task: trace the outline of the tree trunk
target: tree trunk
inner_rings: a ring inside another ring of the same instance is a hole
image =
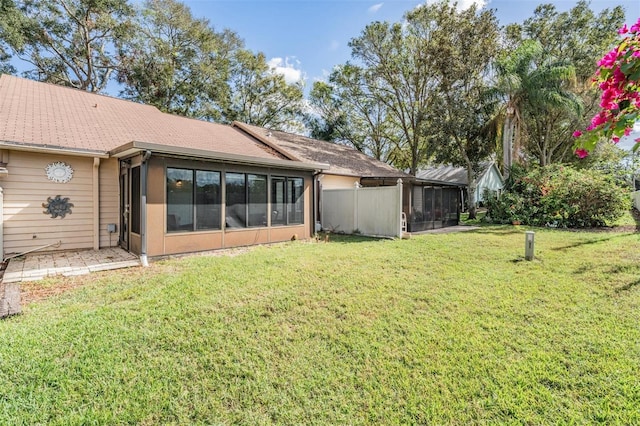
[[[467,167],[468,192],[468,219],[475,219],[477,214],[476,203],[476,191],[477,185],[472,165],[468,163],[466,169]]]
[[[512,166],[513,160],[513,145],[512,147],[513,139],[514,128],[513,119],[513,115],[507,109],[503,131],[503,174],[506,179],[509,175],[509,173]]]

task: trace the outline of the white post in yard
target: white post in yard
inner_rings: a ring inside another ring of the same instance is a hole
[[[358,215],[359,211],[358,198],[358,191],[360,187],[359,181],[358,183],[357,180],[354,184],[354,211],[353,224],[353,228],[352,233],[355,233],[356,230],[358,230]]]
[[[533,260],[534,256],[534,240],[535,232],[531,231],[527,231],[525,235],[525,259],[529,261]]]
[[[397,210],[399,214],[398,227],[398,232],[397,234],[398,238],[402,238],[403,236],[402,218],[403,200],[402,201],[403,193],[403,183],[401,178],[398,178],[397,182],[398,198],[398,208]]]

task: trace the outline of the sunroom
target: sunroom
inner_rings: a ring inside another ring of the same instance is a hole
[[[116,150],[111,154],[120,158],[120,181],[121,207],[120,240],[122,247],[144,258],[274,242],[311,237],[314,220],[312,204],[313,176],[327,165],[305,163],[277,158],[269,159],[202,151],[134,142]]]

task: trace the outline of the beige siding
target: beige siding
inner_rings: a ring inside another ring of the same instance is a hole
[[[321,175],[320,180],[321,185],[323,189],[353,189],[356,182],[360,183],[360,177],[355,177],[334,175],[330,175]]]
[[[93,223],[92,178],[93,158],[61,156],[11,151],[7,168],[10,175],[0,180],[0,184],[4,190],[4,207],[3,211],[4,231],[4,254],[17,253],[61,241],[61,245],[50,250],[89,248],[93,247]],[[69,202],[73,203],[72,213],[63,218],[52,218],[44,212],[42,204],[47,202],[47,197],[53,197],[57,195],[70,198]],[[70,165],[74,171],[71,181],[67,183],[56,183],[48,180],[45,171],[46,165],[56,161],[62,161]]]
[[[119,168],[117,159],[103,159],[100,164],[100,171],[99,175],[100,185],[99,192],[100,206],[99,223],[100,247],[112,247],[118,244],[120,222],[119,219]],[[111,234],[107,232],[107,224],[116,224],[117,229],[115,233]]]

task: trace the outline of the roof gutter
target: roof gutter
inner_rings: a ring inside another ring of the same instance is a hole
[[[109,158],[109,153],[103,151],[66,148],[57,146],[34,144],[0,140],[0,148],[4,148],[19,151],[41,153],[58,154],[62,154],[98,158],[104,159],[105,158]]]
[[[145,142],[133,141],[113,150],[109,153],[112,157],[121,158],[127,157],[145,151],[150,151],[156,154],[176,155],[201,159],[218,160],[233,163],[299,170],[308,170],[312,171],[329,169],[329,165],[324,163],[309,163],[291,160],[285,160],[274,158],[265,158],[249,156],[238,154],[223,153],[206,150],[168,146]]]
[[[449,186],[458,187],[464,187],[468,186],[467,184],[456,182],[457,183],[444,181],[430,179],[418,178],[416,176],[416,182],[421,183]]]

